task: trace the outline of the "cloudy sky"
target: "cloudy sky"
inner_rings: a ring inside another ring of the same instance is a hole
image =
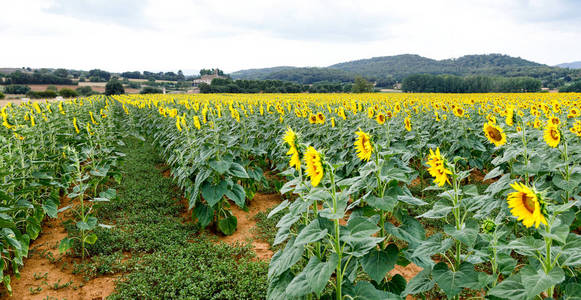
[[[262,0],[231,1],[195,0],[22,0],[16,1],[2,0],[0,4],[0,67],[60,67],[82,69],[101,68],[113,72],[131,70],[174,71],[218,67],[228,72],[244,69],[284,65],[301,66],[327,66],[339,62],[370,57],[412,53],[436,59],[456,57],[468,54],[502,53],[552,65],[581,59],[581,0],[451,0],[447,1],[425,0],[391,1],[296,0],[292,1]]]

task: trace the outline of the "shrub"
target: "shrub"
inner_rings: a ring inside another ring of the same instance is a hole
[[[164,92],[161,89],[153,87],[145,86],[140,92],[140,94],[158,94]]]
[[[5,96],[1,91],[0,93],[0,99],[4,99],[5,97]]]
[[[65,98],[70,98],[79,96],[78,95],[78,93],[74,90],[67,88],[63,88],[57,93],[61,96]]]
[[[47,98],[53,98],[57,97],[57,93],[53,91],[49,90],[45,91],[37,92],[33,91],[29,91],[26,95],[28,95],[26,96],[32,99]]]
[[[81,86],[83,87],[78,87],[76,90],[77,93],[84,96],[88,96],[93,94],[95,93],[90,86]]]

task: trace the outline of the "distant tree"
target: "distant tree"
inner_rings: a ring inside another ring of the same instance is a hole
[[[5,97],[5,96],[1,91],[0,93],[0,99],[4,99]]]
[[[70,98],[79,96],[78,95],[78,93],[74,90],[67,88],[63,88],[57,93],[61,96],[65,98]]]
[[[25,85],[8,85],[4,87],[4,92],[8,94],[25,94],[29,92],[30,91],[30,87]]]
[[[27,96],[28,97],[32,99],[49,98],[53,98],[57,97],[57,93],[55,91],[49,90],[45,90],[47,91],[34,92],[36,91],[30,91],[26,94]]]
[[[107,83],[105,87],[105,94],[108,95],[115,95],[124,94],[125,92],[122,84],[119,80],[115,79],[110,79]]]
[[[559,90],[559,92],[576,92],[581,93],[581,80],[579,80],[570,85],[564,87]]]
[[[141,87],[141,83],[136,81],[129,81],[128,86],[130,88],[136,89],[140,89]]]
[[[182,71],[183,70],[178,70],[177,77],[177,81],[181,81],[185,80],[185,77]]]
[[[200,88],[200,93],[211,93],[212,91],[212,90],[211,86],[206,83],[200,83],[198,86],[199,90]]]
[[[50,86],[47,86],[46,90],[49,91],[49,90],[52,91],[56,92],[58,91],[57,87],[53,85],[48,85]]]
[[[158,89],[160,88],[145,86],[140,92],[140,94],[159,94],[163,92],[162,89]]]
[[[56,76],[63,78],[67,78],[69,74],[68,70],[61,68],[57,69],[52,73]]]
[[[373,84],[369,82],[361,76],[357,76],[355,79],[355,83],[353,84],[352,91],[354,93],[365,93],[372,92],[373,90]]]
[[[107,81],[111,78],[111,74],[109,72],[98,69],[94,69],[89,71],[89,76],[94,78],[95,77],[100,79],[97,81]]]
[[[83,87],[78,87],[76,90],[77,93],[84,96],[88,96],[93,94],[94,93],[91,87],[89,86],[81,86]]]

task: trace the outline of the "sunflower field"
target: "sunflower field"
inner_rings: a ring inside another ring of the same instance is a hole
[[[0,276],[9,287],[11,274],[17,274],[32,240],[38,236],[43,218],[74,208],[77,232],[60,243],[61,252],[74,251],[84,259],[84,245],[100,243],[92,231],[97,227],[108,227],[94,216],[93,206],[115,201],[116,192],[107,182],[122,180],[117,168],[125,156],[116,149],[130,133],[136,132],[150,140],[171,169],[171,175],[186,197],[193,218],[199,226],[229,236],[236,231],[238,222],[231,209],[234,205],[244,209],[268,184],[268,175],[284,179],[279,189],[284,200],[269,215],[281,214],[274,243],[278,250],[271,259],[268,270],[268,299],[398,299],[413,298],[578,299],[581,294],[581,218],[577,218],[581,202],[581,94],[240,94],[95,96],[53,103],[31,103],[2,107],[0,163],[3,180],[0,189],[0,253]],[[392,270],[414,265],[422,270],[408,280]],[[82,206],[68,206],[60,202],[64,199],[80,199]]]

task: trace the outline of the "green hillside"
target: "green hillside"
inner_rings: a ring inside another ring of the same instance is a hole
[[[415,74],[449,74],[461,76],[481,75],[507,77],[519,77],[523,76],[536,78],[542,81],[544,87],[554,88],[565,85],[572,80],[581,78],[581,70],[575,70],[548,66],[516,57],[500,54],[468,55],[454,59],[436,60],[413,54],[405,54],[401,55],[377,57],[334,64],[326,68],[309,68],[277,67],[273,68],[244,70],[232,73],[232,77],[236,79],[274,79],[291,81],[306,84],[323,81],[334,82],[342,82],[353,81],[355,76],[359,75],[376,82],[377,86],[389,86],[402,81],[405,77]]]

